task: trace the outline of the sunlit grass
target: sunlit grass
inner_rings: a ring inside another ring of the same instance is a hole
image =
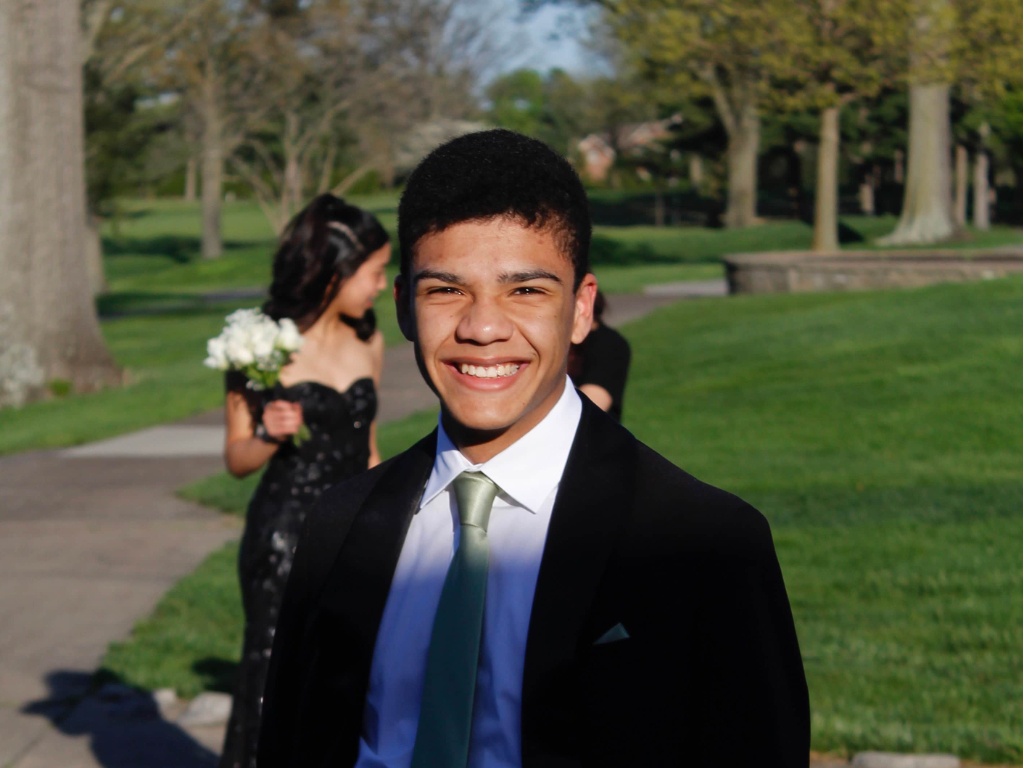
[[[626,402],[626,423],[642,438],[684,468],[751,500],[771,520],[798,627],[811,691],[815,748],[847,754],[865,749],[950,752],[980,761],[1020,761],[1021,749],[1021,283],[1019,278],[984,284],[937,286],[916,291],[744,298],[675,305],[626,328],[636,354]]]

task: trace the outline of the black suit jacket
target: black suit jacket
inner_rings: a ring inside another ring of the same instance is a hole
[[[809,719],[807,690],[791,613],[767,521],[744,501],[699,481],[666,461],[585,399],[581,421],[556,498],[539,573],[528,633],[522,695],[523,766],[807,766],[809,750]],[[258,766],[265,768],[353,765],[356,755],[376,634],[404,537],[433,464],[436,433],[393,459],[329,491],[307,518],[280,616],[265,697]],[[608,630],[621,624],[629,639],[595,644]]]

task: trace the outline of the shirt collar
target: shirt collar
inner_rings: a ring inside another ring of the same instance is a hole
[[[533,513],[537,513],[561,479],[578,425],[582,409],[580,398],[567,377],[562,395],[546,416],[529,432],[503,451],[482,464],[472,464],[458,449],[447,434],[439,416],[437,446],[433,467],[420,504],[421,509],[464,471],[481,471],[499,486],[502,495]]]

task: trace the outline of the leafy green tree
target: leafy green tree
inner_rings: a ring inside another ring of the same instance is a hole
[[[469,11],[467,0],[389,0],[340,3],[329,0],[273,2],[254,3],[262,15],[253,27],[253,60],[262,85],[257,118],[243,124],[241,140],[230,155],[229,165],[252,187],[259,204],[277,231],[312,193],[332,189],[340,193],[373,171],[387,180],[394,176],[398,139],[420,123],[462,117],[473,108],[469,96],[475,84],[468,49],[482,41],[487,29]],[[344,176],[335,184],[336,172]]]
[[[263,85],[259,118],[245,122],[240,139],[229,158],[229,165],[253,188],[256,198],[275,231],[280,231],[309,195],[314,177],[318,186],[329,183],[316,169],[333,169],[338,145],[343,144],[342,117],[353,108],[353,103],[372,89],[388,88],[390,71],[382,66],[369,76],[363,56],[368,47],[371,55],[380,54],[376,44],[360,46],[357,42],[366,32],[365,20],[349,9],[340,10],[326,3],[269,3],[270,8],[254,36],[254,63]]]
[[[487,86],[484,94],[490,105],[486,112],[486,117],[496,125],[534,137],[539,137],[547,110],[544,78],[538,71],[530,69],[519,69],[498,77]]]
[[[893,30],[900,30],[905,22],[900,7],[894,4],[880,4],[866,0],[772,0],[765,5],[773,11],[769,22],[775,31],[772,37],[779,44],[763,55],[763,63],[774,84],[767,99],[780,109],[815,109],[819,115],[818,149],[812,249],[819,252],[838,251],[838,204],[841,110],[857,100],[875,96],[898,67],[891,52],[894,41]]]
[[[1019,162],[1021,101],[1022,37],[1020,5],[1004,0],[981,0],[958,3],[959,72],[956,82],[955,95],[965,108],[963,118],[955,128],[960,130],[960,139],[974,154],[973,188],[974,192],[973,225],[982,231],[990,226],[989,184],[990,166],[993,156],[1000,160],[1007,157],[1007,141],[1012,147],[1015,135],[1018,140],[1013,154]]]
[[[726,152],[727,178],[724,222],[727,227],[747,226],[756,222],[757,170],[761,125],[761,112],[770,83],[765,55],[778,47],[769,3],[722,2],[717,0],[607,0],[601,3],[610,32],[621,42],[635,64],[660,83],[677,91],[681,97],[707,96],[713,102],[728,139]]]
[[[87,58],[107,89],[143,83],[148,90],[181,96],[194,118],[199,145],[202,191],[202,257],[209,259],[218,258],[222,251],[220,220],[225,159],[241,138],[241,125],[259,115],[260,103],[256,97],[262,85],[254,61],[254,33],[265,14],[256,4],[229,0],[196,0],[185,4],[164,0],[85,0],[85,46]]]
[[[1005,0],[895,0],[907,9],[908,22],[903,49],[908,52],[907,75],[909,86],[910,117],[908,131],[908,165],[902,212],[896,230],[879,242],[896,245],[934,242],[947,238],[956,231],[951,196],[951,127],[950,94],[954,85],[960,86],[967,98],[979,104],[997,104],[1001,95],[1019,86],[1021,63],[1021,15],[1019,5]]]
[[[225,165],[232,152],[241,144],[248,126],[261,120],[268,107],[264,96],[267,76],[261,47],[266,20],[257,10],[238,6],[225,0],[197,0],[188,6],[168,6],[162,23],[176,31],[164,56],[153,64],[156,77],[168,87],[176,89],[186,101],[199,126],[202,224],[201,256],[209,260],[220,258],[223,251],[221,218]]]
[[[548,73],[544,83],[545,116],[540,134],[540,138],[556,149],[571,154],[572,143],[587,133],[589,101],[589,83],[574,78],[562,69],[553,69]]]
[[[895,231],[878,241],[886,246],[933,242],[949,237],[954,231],[951,201],[951,152],[949,92],[954,70],[951,55],[951,45],[955,32],[955,12],[951,0],[901,0],[900,5],[908,11],[908,17],[904,29],[904,44],[897,49],[908,53],[906,68],[909,99],[907,170],[901,216]]]

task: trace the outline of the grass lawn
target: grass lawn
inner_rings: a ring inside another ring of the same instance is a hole
[[[842,752],[862,750],[947,751],[978,760],[1019,762],[1021,755],[1021,281],[1013,279],[984,284],[938,286],[919,291],[747,298],[671,308],[628,328],[637,356],[628,394],[626,420],[637,434],[681,466],[754,502],[772,522],[798,625],[811,691],[815,749]]]
[[[127,386],[86,395],[75,395],[29,405],[19,409],[0,409],[0,454],[35,449],[67,446],[99,439],[177,419],[217,407],[223,400],[223,379],[201,365],[205,354],[205,340],[219,331],[230,304],[180,314],[134,317],[104,322],[102,327],[109,346],[120,364],[126,368],[131,381]]]
[[[1021,756],[1021,364],[1021,283],[1020,278],[906,291],[734,298],[677,304],[624,328],[635,353],[624,420],[637,435],[690,472],[750,499],[771,521],[795,614],[811,691],[814,749],[842,754],[868,749],[953,752],[969,760],[1019,763]],[[140,623],[129,642],[113,646],[104,661],[106,673],[145,687],[171,685],[187,696],[209,686],[226,686],[225,670],[237,656],[241,624],[233,572],[234,547],[227,547],[170,592],[152,617]],[[187,490],[187,494],[235,511],[243,507],[252,487],[217,476]],[[381,429],[384,454],[395,453],[431,427],[433,415],[422,414]]]

